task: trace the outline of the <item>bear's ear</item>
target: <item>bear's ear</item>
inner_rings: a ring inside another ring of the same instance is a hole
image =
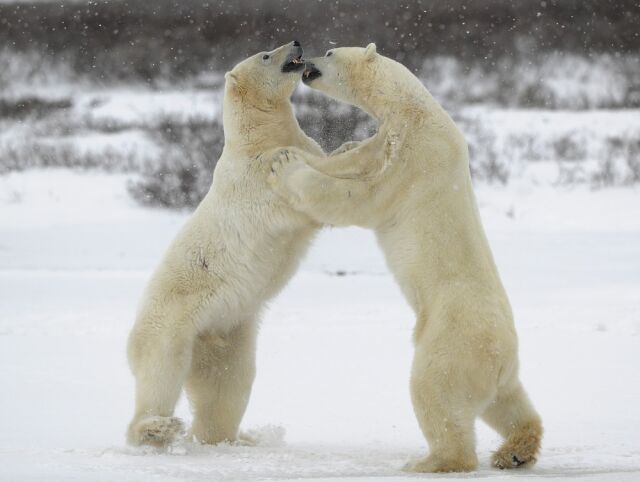
[[[225,74],[226,83],[227,82],[228,83],[230,87],[237,87],[239,80],[238,76],[234,73],[230,71]]]
[[[244,84],[241,79],[241,75],[236,72],[230,71],[225,74],[226,86],[229,92],[238,95],[242,96],[246,94],[246,88]]]
[[[365,59],[369,61],[373,60],[375,56],[376,52],[376,47],[375,43],[371,43],[366,47],[365,52]]]

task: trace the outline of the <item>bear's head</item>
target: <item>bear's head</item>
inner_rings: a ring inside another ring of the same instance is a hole
[[[342,47],[328,50],[324,56],[306,60],[306,66],[302,79],[305,84],[326,94],[338,100],[349,103],[368,110],[365,100],[370,96],[371,89],[376,82],[377,65],[382,57],[376,53],[376,45],[372,43],[365,48],[355,47]]]
[[[238,64],[229,72],[225,76],[227,93],[241,98],[244,103],[254,105],[258,107],[281,102],[290,98],[300,78],[305,65],[302,59],[303,49],[298,41],[294,41],[268,52],[261,52],[250,57]]]

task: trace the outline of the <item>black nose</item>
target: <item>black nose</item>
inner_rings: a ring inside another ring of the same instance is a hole
[[[301,45],[299,41],[295,40],[293,42],[293,46],[299,47]]]

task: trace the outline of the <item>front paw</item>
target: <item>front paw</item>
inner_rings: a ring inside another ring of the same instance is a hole
[[[289,149],[282,149],[273,156],[269,176],[268,174],[267,181],[273,191],[290,203],[297,203],[299,199],[295,192],[295,182],[294,178],[297,172],[302,167],[307,165],[301,160]]]
[[[287,150],[283,150],[274,155],[271,161],[271,171],[267,177],[267,181],[273,190],[280,191],[282,188],[285,167],[289,161],[289,154]]]
[[[135,421],[130,424],[127,435],[128,443],[135,446],[144,445],[149,445],[159,447],[165,447],[177,439],[184,434],[184,426],[182,421],[178,417],[164,416],[149,416]]]
[[[289,149],[281,149],[272,156],[271,162],[270,173],[268,177],[268,182],[273,185],[278,184],[278,178],[283,177],[285,167],[290,161],[292,157],[290,153]]]

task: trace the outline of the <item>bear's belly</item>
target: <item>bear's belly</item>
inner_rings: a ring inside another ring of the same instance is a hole
[[[198,325],[201,330],[209,330],[213,329],[225,331],[241,323],[255,318],[264,304],[280,292],[293,275],[309,245],[315,231],[313,227],[305,227],[280,236],[275,240],[271,237],[256,235],[251,243],[228,248],[226,255],[212,260],[206,275],[212,280],[199,317]]]

